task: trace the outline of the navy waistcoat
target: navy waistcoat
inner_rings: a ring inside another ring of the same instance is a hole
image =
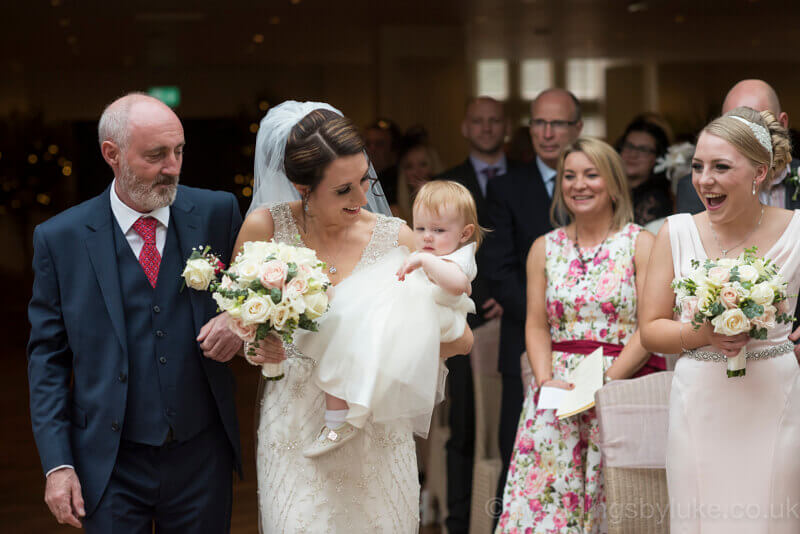
[[[169,224],[156,287],[152,287],[119,226],[115,224],[115,241],[128,344],[129,362],[127,401],[122,436],[125,440],[152,445],[163,445],[171,428],[175,439],[181,441],[191,438],[217,419],[217,409],[201,362],[202,354],[191,332],[196,332],[188,288],[181,289],[184,260],[173,223]]]

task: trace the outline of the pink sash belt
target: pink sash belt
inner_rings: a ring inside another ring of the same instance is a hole
[[[552,350],[567,353],[588,355],[598,348],[602,348],[604,356],[609,356],[614,358],[618,357],[623,348],[623,345],[587,340],[568,340],[552,343]],[[653,354],[640,370],[633,377],[643,376],[655,372],[662,371],[666,369],[665,361],[663,357]]]

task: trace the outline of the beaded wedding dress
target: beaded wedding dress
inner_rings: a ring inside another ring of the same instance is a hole
[[[315,362],[302,354],[293,346],[286,346],[287,358],[284,362],[284,378],[267,384],[259,394],[256,454],[260,524],[261,532],[286,534],[306,532],[345,533],[376,533],[399,534],[417,532],[419,521],[419,485],[415,446],[410,421],[400,421],[390,424],[367,423],[357,437],[339,449],[318,458],[308,459],[302,456],[302,448],[312,441],[323,424],[324,395],[312,378]],[[354,271],[373,264],[387,252],[398,246],[398,234],[402,220],[378,215],[371,239]],[[274,221],[276,241],[294,244],[299,233],[287,203],[280,203],[269,208]]]
[[[778,323],[765,340],[751,340],[747,346],[746,377],[726,378],[726,358],[709,346],[684,353],[677,362],[671,390],[667,452],[667,475],[670,499],[670,532],[684,534],[796,534],[800,531],[800,368],[787,338],[792,325]],[[789,225],[774,245],[763,255],[775,262],[788,285],[788,310],[794,310],[800,281],[800,211],[795,211]],[[691,259],[702,261],[707,257],[693,218],[688,213],[668,217],[675,276],[684,277],[692,273]]]

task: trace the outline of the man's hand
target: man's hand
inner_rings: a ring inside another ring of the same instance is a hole
[[[503,313],[503,309],[501,305],[493,298],[489,298],[484,302],[482,306],[483,314],[483,319],[489,320],[501,317]]]
[[[226,362],[232,359],[237,352],[242,346],[242,342],[240,338],[229,329],[227,313],[222,313],[212,319],[202,327],[197,338],[205,357],[220,362]]]
[[[67,524],[78,528],[82,527],[81,519],[85,516],[84,501],[82,495],[80,483],[73,468],[63,468],[50,473],[46,480],[45,501],[51,512],[60,524]]]
[[[800,338],[800,327],[798,327],[793,333],[789,335],[789,340],[795,343],[794,350],[795,355],[800,363],[800,344],[797,344],[797,342]]]

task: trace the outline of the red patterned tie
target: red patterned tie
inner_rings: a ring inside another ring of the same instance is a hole
[[[155,231],[157,223],[157,219],[150,217],[140,217],[133,225],[133,229],[143,238],[144,244],[139,256],[139,261],[152,287],[155,288],[158,276],[161,257],[157,249],[156,244]]]

